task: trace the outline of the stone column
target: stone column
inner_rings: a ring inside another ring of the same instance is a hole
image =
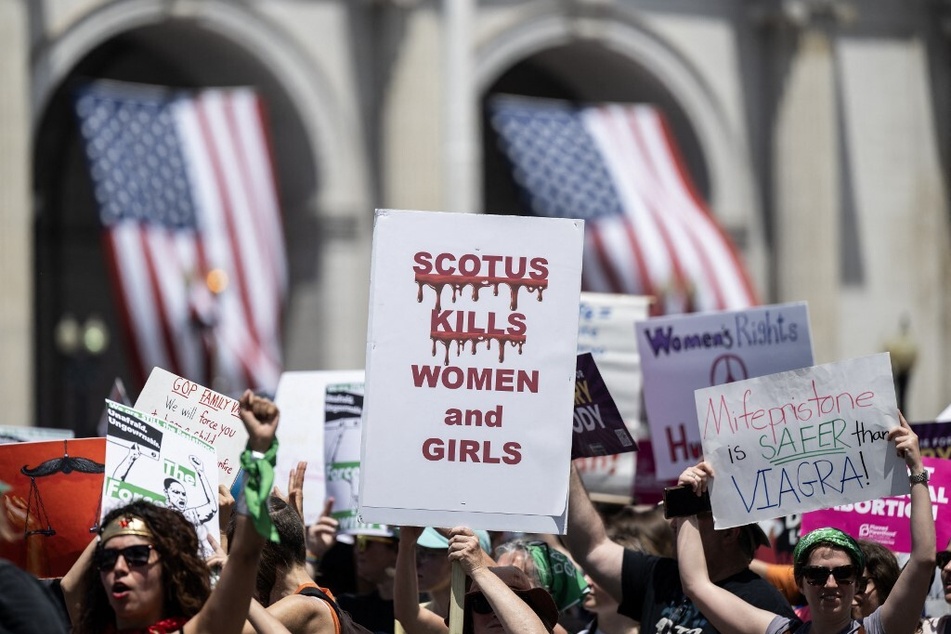
[[[0,424],[34,424],[33,355],[32,309],[33,297],[32,269],[33,263],[33,242],[30,188],[30,125],[29,102],[30,97],[28,24],[26,2],[0,2],[0,75],[4,83],[0,96],[0,190],[0,267],[3,291],[0,300],[0,400],[5,405]]]
[[[829,16],[817,16],[810,12],[811,3],[803,2],[801,14],[785,15],[786,20],[777,28],[793,38],[794,49],[784,81],[779,88],[774,134],[774,157],[776,274],[777,294],[780,301],[808,300],[816,363],[834,361],[838,352],[838,340],[840,277],[839,255],[840,181],[839,140],[834,44],[830,32],[834,22]]]

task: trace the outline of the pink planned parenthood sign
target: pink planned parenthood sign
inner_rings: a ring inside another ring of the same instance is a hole
[[[841,529],[853,537],[877,542],[897,553],[907,553],[911,552],[910,529],[910,495],[901,495],[850,503],[806,513],[802,515],[801,534],[826,526],[833,526]],[[930,473],[929,485],[936,531],[936,542],[940,550],[951,540],[951,505],[948,498],[951,491],[951,460],[923,457],[925,467]]]
[[[478,529],[563,533],[572,438],[583,222],[574,220],[475,214],[381,210],[376,213],[373,239],[359,502],[361,521],[401,525],[450,526],[464,523]]]
[[[884,353],[709,387],[695,392],[695,403],[704,457],[715,469],[710,491],[715,527],[726,528],[786,515],[909,492],[907,469],[887,437],[888,431],[899,424],[889,355]]]

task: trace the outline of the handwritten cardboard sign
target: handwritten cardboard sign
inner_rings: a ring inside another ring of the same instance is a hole
[[[105,438],[90,438],[11,443],[0,445],[0,480],[12,487],[0,496],[0,512],[5,513],[13,530],[23,538],[8,544],[0,539],[0,556],[38,577],[56,577],[65,575],[93,537],[98,527],[105,458]]]
[[[161,368],[154,368],[134,405],[135,409],[174,424],[213,446],[218,454],[217,462],[219,470],[218,480],[231,489],[240,471],[240,456],[247,444],[248,435],[240,418],[238,401]]]
[[[373,241],[359,506],[364,522],[445,526],[463,523],[483,529],[561,532],[564,526],[571,442],[583,222],[564,219],[378,210]]]
[[[794,513],[908,493],[907,469],[887,437],[888,431],[899,424],[889,356],[885,353],[699,389],[694,393],[704,458],[713,465],[716,475],[710,487],[715,527],[725,528]]]
[[[651,297],[587,292],[580,294],[579,315],[578,354],[591,353],[625,423],[633,438],[639,441],[649,438],[642,403],[642,375],[633,324],[648,318]],[[593,498],[628,503],[632,498],[632,485],[635,486],[635,469],[641,468],[642,453],[629,452],[611,455],[576,459],[575,463],[589,493]]]
[[[602,456],[637,451],[637,444],[626,426],[614,401],[603,380],[591,353],[577,355],[577,372],[575,388],[574,417],[572,448],[572,458]]]
[[[203,556],[210,556],[214,552],[206,538],[210,535],[217,537],[218,525],[218,485],[215,450],[210,444],[176,425],[111,401],[107,401],[107,427],[105,465],[105,475],[102,491],[102,517],[113,509],[137,499],[143,499],[180,511],[196,527]]]
[[[637,343],[644,375],[644,394],[658,478],[675,480],[686,467],[695,464],[702,454],[692,397],[694,390],[787,370],[811,366],[813,361],[807,309],[805,302],[757,307],[738,311],[715,312],[655,318],[636,324]]]
[[[911,553],[910,527],[910,495],[900,495],[849,503],[806,513],[802,515],[801,529],[803,534],[820,527],[835,526],[856,538],[878,542],[896,553]],[[923,458],[924,465],[930,474],[930,489],[936,532],[936,539],[939,549],[951,539],[951,504],[948,496],[951,491],[951,461],[934,458]]]
[[[276,473],[277,483],[286,482],[290,469],[300,460],[309,461],[304,484],[304,514],[307,524],[314,523],[319,517],[325,497],[334,497],[334,504],[330,514],[339,522],[339,530],[346,534],[389,534],[382,525],[361,523],[356,515],[360,476],[361,423],[364,395],[364,371],[347,371],[284,372],[281,377],[274,400],[281,409],[280,445]]]

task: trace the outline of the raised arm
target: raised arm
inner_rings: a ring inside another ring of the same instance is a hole
[[[886,632],[913,632],[917,628],[921,611],[934,575],[936,536],[929,485],[925,482],[912,484],[910,493],[911,505],[910,523],[912,548],[909,559],[888,597],[881,607],[882,623]],[[925,472],[917,436],[899,411],[899,426],[889,431],[889,439],[894,442],[899,456],[903,457],[913,477]]]
[[[697,516],[676,520],[678,565],[682,584],[685,593],[720,633],[763,634],[776,614],[758,608],[711,581],[708,570]],[[708,463],[702,462],[695,467],[688,468],[681,474],[678,484],[691,486],[698,495],[705,489],[713,472]]]
[[[576,467],[572,463],[569,484],[568,518],[565,542],[573,558],[596,583],[617,601],[622,602],[622,588],[621,577],[624,548],[608,538],[602,518],[594,507],[582,482]]]
[[[266,540],[258,531],[249,508],[257,502],[261,503],[260,512],[267,513],[266,501],[273,479],[273,464],[266,465],[256,462],[247,464],[261,468],[259,474],[251,477],[236,505],[236,525],[227,563],[215,588],[198,614],[185,625],[184,634],[236,634],[241,632],[249,612],[250,601],[255,588],[257,568],[262,548]],[[275,451],[274,442],[279,416],[277,407],[267,399],[255,396],[248,390],[240,399],[240,416],[249,434],[248,447],[254,460],[267,461]]]
[[[335,499],[331,496],[325,500],[323,510],[317,522],[305,528],[307,559],[307,568],[309,575],[313,578],[317,578],[319,562],[325,554],[334,545],[339,527],[339,522],[331,515]]]
[[[506,634],[549,634],[541,619],[529,605],[524,601],[500,578],[487,567],[485,558],[477,537],[468,527],[457,527],[450,530],[449,555],[450,561],[459,561],[467,575],[471,577],[487,600]]]
[[[444,634],[449,631],[443,619],[431,611],[421,607],[418,600],[419,596],[416,559],[417,541],[422,531],[420,527],[401,527],[396,566],[396,574],[393,597],[395,618],[408,634]]]
[[[70,621],[74,626],[79,623],[86,591],[86,586],[85,582],[87,569],[91,566],[99,540],[97,535],[90,542],[61,580],[60,587],[62,591],[67,612]]]

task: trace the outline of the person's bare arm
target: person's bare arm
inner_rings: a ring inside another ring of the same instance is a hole
[[[82,611],[82,604],[86,590],[84,580],[87,569],[92,563],[99,540],[98,536],[92,539],[73,565],[60,581],[60,587],[62,591],[68,616],[72,624],[78,624]]]
[[[448,630],[443,618],[419,605],[419,597],[416,558],[416,543],[423,529],[419,527],[404,526],[400,530],[400,534],[393,591],[394,613],[396,619],[408,634],[445,634]]]
[[[184,625],[184,634],[232,634],[241,632],[248,615],[256,581],[256,573],[261,551],[266,540],[257,531],[249,515],[239,514],[236,519],[236,525],[227,563],[214,590],[197,615]],[[278,409],[270,400],[253,395],[250,390],[245,392],[240,401],[240,416],[249,434],[248,448],[255,452],[264,453],[270,449],[274,439],[279,417]],[[262,491],[261,495],[266,499],[268,491]]]
[[[594,507],[582,482],[576,467],[572,463],[569,485],[567,532],[565,542],[573,558],[596,583],[617,601],[622,602],[622,588],[621,577],[624,548],[608,538],[602,518]]]
[[[451,530],[451,537],[449,545],[449,557],[451,561],[458,561],[468,576],[472,578],[492,608],[495,615],[507,634],[548,634],[547,628],[532,608],[487,567],[478,539],[470,529],[465,527],[456,527]]]
[[[317,577],[319,561],[334,544],[340,522],[331,516],[333,505],[335,500],[332,496],[325,499],[323,511],[317,522],[305,528],[307,559],[307,569],[312,579]]]
[[[693,516],[686,518],[679,518],[674,521],[677,540],[678,567],[684,592],[719,632],[742,634],[763,634],[777,615],[752,605],[731,592],[713,583],[710,578],[697,518]],[[714,473],[710,464],[704,460],[695,466],[686,468],[677,480],[679,485],[690,486],[698,496],[707,490]]]
[[[919,617],[934,575],[935,565],[936,534],[928,484],[916,484],[910,487],[911,513],[910,522],[912,549],[908,560],[888,597],[881,607],[882,624],[885,632],[913,632],[918,625]],[[889,440],[894,442],[899,456],[903,457],[913,476],[925,472],[917,436],[899,411],[899,426],[889,431]]]

